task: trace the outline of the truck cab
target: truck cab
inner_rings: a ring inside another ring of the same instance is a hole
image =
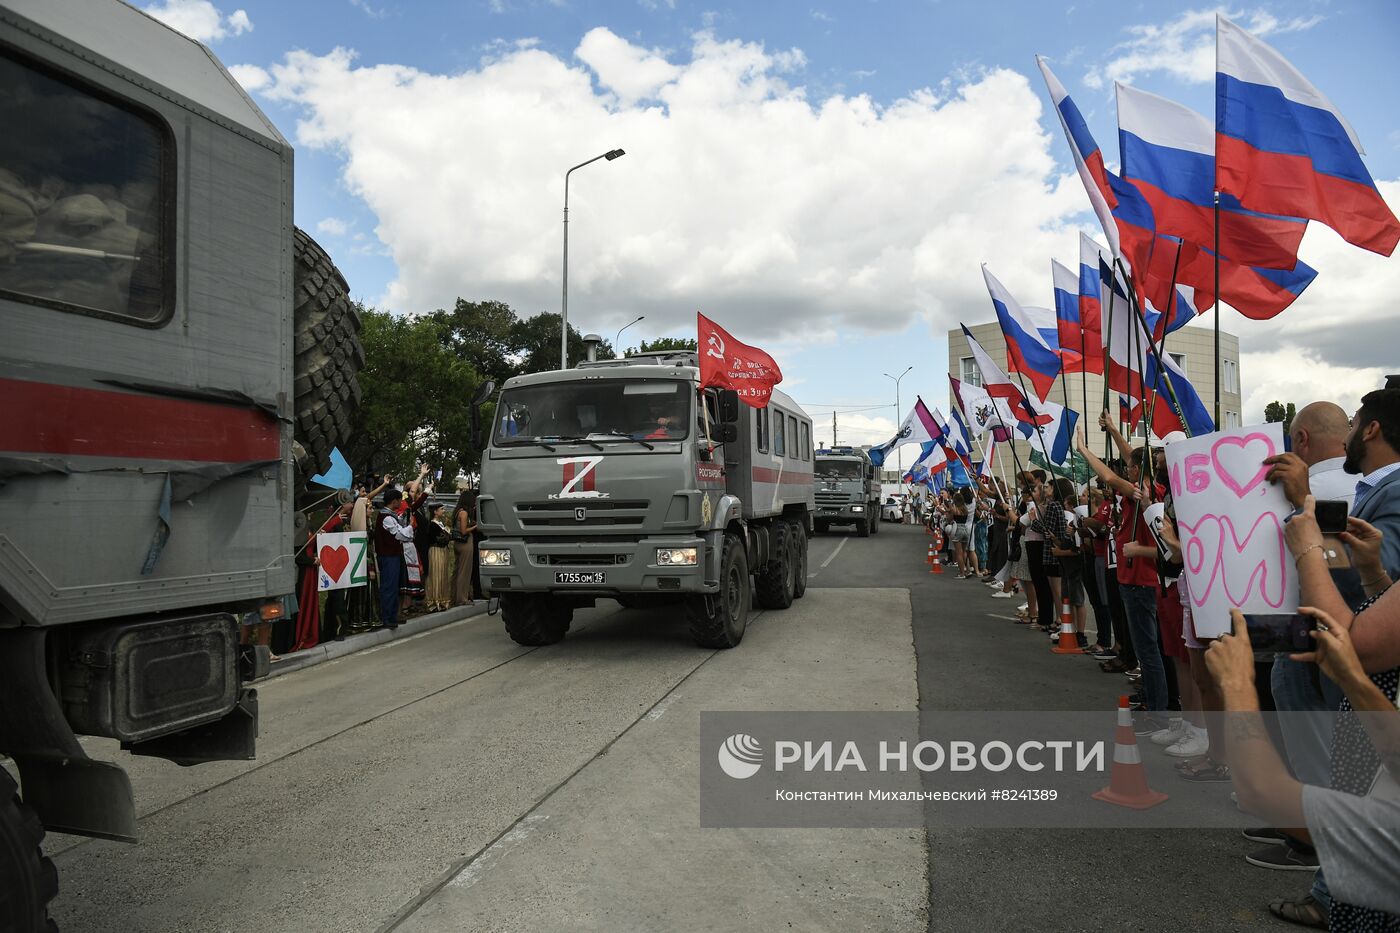
[[[483,587],[499,604],[508,634],[523,645],[551,644],[565,637],[574,610],[608,597],[631,607],[683,604],[695,642],[708,647],[732,647],[741,641],[752,602],[763,608],[785,608],[805,591],[807,543],[813,516],[811,421],[795,402],[777,390],[762,410],[741,403],[733,391],[701,387],[695,353],[667,351],[618,360],[581,363],[578,368],[513,377],[503,385],[482,459],[479,525],[486,538],[479,551]]]
[[[814,478],[816,511],[815,528],[818,533],[824,533],[833,525],[854,526],[857,536],[864,537],[878,533],[880,526],[880,487],[875,466],[864,448],[846,446],[816,451]]]

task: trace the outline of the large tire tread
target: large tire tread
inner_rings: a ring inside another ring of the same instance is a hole
[[[796,564],[794,576],[794,599],[799,599],[804,595],[807,588],[808,562],[808,538],[804,519],[792,523],[791,527],[794,538],[794,553],[796,557]]]
[[[791,564],[793,553],[791,537],[791,527],[787,522],[779,520],[774,522],[770,529],[773,539],[773,555],[761,573],[755,575],[755,589],[758,607],[766,609],[787,609],[794,599],[795,577]]]
[[[348,441],[360,395],[356,376],[364,364],[364,350],[358,339],[361,323],[349,299],[347,282],[322,248],[300,228],[294,230],[295,252],[295,285],[294,289],[295,417],[296,433],[316,473],[329,469],[331,450]]]
[[[573,609],[559,605],[546,594],[512,594],[501,597],[501,613],[508,635],[518,644],[533,647],[555,644],[562,640],[570,627]]]
[[[692,639],[700,647],[712,649],[729,649],[739,644],[747,627],[750,600],[750,578],[745,550],[742,542],[735,534],[725,534],[720,559],[720,593],[710,602],[702,594],[687,599],[686,612]],[[735,621],[731,624],[729,608],[726,604],[730,574],[736,574]]]
[[[58,874],[54,863],[42,853],[41,844],[46,833],[36,814],[20,800],[16,783],[7,771],[0,767],[0,882],[6,889],[0,900],[0,930],[22,933],[49,933],[58,929],[47,913],[48,905],[58,893]]]

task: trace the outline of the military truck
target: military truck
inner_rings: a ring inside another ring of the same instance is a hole
[[[858,536],[863,537],[878,533],[880,526],[880,485],[876,469],[865,448],[843,446],[817,450],[815,454],[814,479],[816,511],[815,528],[818,533],[825,533],[832,525],[853,526]]]
[[[708,648],[731,648],[743,638],[751,605],[782,610],[805,593],[807,574],[807,544],[814,511],[812,422],[792,399],[777,390],[762,410],[741,403],[735,391],[700,387],[698,361],[694,351],[658,351],[610,361],[582,362],[578,368],[513,377],[501,389],[489,443],[483,451],[478,521],[486,537],[479,549],[482,585],[498,602],[508,635],[523,645],[548,645],[564,638],[575,609],[609,597],[631,608],[676,603],[683,605],[694,642]]]
[[[267,651],[252,644],[293,593],[304,477],[322,471],[350,427],[363,355],[344,279],[319,247],[292,224],[293,150],[207,48],[117,0],[0,0],[0,343],[0,843],[0,930],[41,930],[57,883],[53,866],[39,851],[44,829],[126,841],[138,835],[130,780],[118,764],[88,757],[78,735],[114,738],[128,751],[185,764],[253,758],[259,715],[254,679],[268,670]]]

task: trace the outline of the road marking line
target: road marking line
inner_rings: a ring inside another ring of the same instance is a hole
[[[531,814],[526,816],[513,828],[484,851],[455,877],[448,882],[448,886],[457,887],[469,887],[479,881],[492,864],[509,851],[519,846],[534,830],[539,823],[549,819],[545,814]]]
[[[991,618],[1001,619],[1011,621],[1019,621],[1018,617],[1012,616],[1007,616],[989,613],[986,615]]]
[[[849,538],[843,537],[831,554],[821,563],[820,568],[825,569],[836,557],[844,547]]]

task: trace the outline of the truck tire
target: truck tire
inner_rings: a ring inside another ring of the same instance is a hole
[[[873,512],[867,504],[866,512],[867,518],[867,524],[870,530],[870,535],[875,535],[879,533],[881,523],[878,518],[878,509]],[[869,516],[876,516],[872,518]]]
[[[794,575],[794,599],[801,598],[805,593],[807,587],[808,565],[808,538],[804,523],[800,521],[792,524],[794,545],[795,566]]]
[[[501,613],[508,635],[519,644],[532,647],[554,644],[563,639],[571,624],[572,607],[558,605],[548,594],[503,594],[501,598]]]
[[[722,550],[718,593],[708,598],[702,594],[688,599],[686,609],[691,635],[697,645],[704,648],[725,649],[738,646],[746,630],[750,601],[750,577],[744,545],[735,534],[725,534]]]
[[[755,589],[758,607],[766,609],[786,609],[790,606],[794,597],[795,580],[794,553],[790,523],[775,520],[769,528],[772,535],[772,558],[755,578]]]
[[[871,533],[871,524],[869,518],[863,518],[856,521],[856,528],[857,536],[863,538],[869,537]]]
[[[36,814],[21,802],[15,782],[7,771],[0,767],[0,896],[0,930],[18,933],[47,933],[58,929],[47,915],[47,905],[58,892],[58,876],[53,862],[42,854],[40,847],[45,831]]]
[[[814,529],[816,534],[827,534],[829,529],[829,524],[821,521],[814,522]]]
[[[357,376],[366,359],[358,335],[361,325],[358,314],[349,299],[347,282],[322,248],[300,228],[295,228],[294,347],[295,436],[304,449],[314,473],[323,473],[329,468],[332,449],[345,443],[350,437],[352,420],[361,395]]]

